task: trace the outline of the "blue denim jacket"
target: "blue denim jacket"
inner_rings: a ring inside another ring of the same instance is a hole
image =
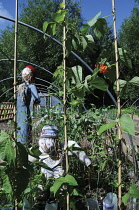
[[[18,86],[17,93],[17,115],[16,113],[17,121],[17,141],[23,143],[21,144],[25,144],[29,139],[28,140],[29,135],[29,131],[31,126],[31,118],[30,114],[32,110],[33,106],[34,103],[38,103],[40,102],[40,98],[39,98],[37,89],[35,85],[34,84],[30,84],[22,83],[22,84]]]

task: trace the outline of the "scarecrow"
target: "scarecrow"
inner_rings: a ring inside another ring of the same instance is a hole
[[[36,103],[40,103],[40,99],[38,95],[38,92],[36,87],[33,83],[34,78],[35,80],[35,75],[36,71],[34,67],[30,65],[27,65],[22,71],[22,78],[24,82],[17,87],[17,112],[16,117],[17,127],[17,141],[23,144],[25,144],[31,140],[31,134],[30,136],[31,130],[31,112],[33,108],[33,104]]]
[[[42,130],[39,141],[39,149],[42,154],[38,157],[52,170],[41,168],[42,173],[44,173],[46,178],[46,179],[53,178],[58,178],[65,173],[62,167],[62,163],[64,158],[64,153],[65,147],[64,142],[60,143],[59,144],[58,137],[58,130],[56,126],[47,125],[43,127]],[[91,161],[88,157],[85,152],[81,150],[79,145],[74,141],[69,140],[68,143],[68,147],[72,147],[75,149],[71,151],[68,151],[68,155],[74,155],[82,162],[88,167],[91,163]],[[79,151],[78,149],[79,147]]]
[[[58,130],[56,126],[51,125],[47,125],[42,128],[42,130],[38,144],[39,144],[39,149],[41,153],[39,157],[40,161],[42,161],[47,167],[45,168],[41,167],[41,172],[45,175],[46,179],[47,180],[51,178],[59,178],[59,177],[64,175],[65,172],[63,168],[64,156],[65,156],[64,152],[65,148],[66,150],[64,142],[60,143],[58,140]],[[80,146],[74,141],[69,140],[68,143],[68,147],[75,148],[68,151],[68,155],[74,155],[82,162],[88,167],[91,165],[91,161],[83,150],[81,150]],[[50,197],[47,198],[46,207],[45,205],[45,210],[57,210],[58,208],[58,204],[55,198],[51,197],[48,191],[47,193]],[[33,156],[29,156],[29,161],[33,162],[37,160],[38,159],[31,157]],[[39,187],[43,192],[43,189],[41,185]]]

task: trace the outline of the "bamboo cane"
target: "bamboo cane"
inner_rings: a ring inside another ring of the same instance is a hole
[[[116,17],[115,2],[116,1],[112,0],[112,8],[113,16],[114,32],[114,37],[115,49],[115,53],[116,69],[116,77],[117,93],[117,103],[118,109],[117,118],[119,119],[121,117],[121,113],[120,96],[120,90],[119,75],[119,71],[118,54],[118,49],[117,40],[116,23]],[[122,135],[120,127],[120,125],[119,123],[118,130],[119,147],[119,152],[118,169],[118,204],[119,210],[121,210],[121,143]]]
[[[16,80],[17,76],[16,72],[17,60],[17,43],[18,27],[18,0],[16,0],[16,4],[15,13],[16,11],[15,18],[15,38],[14,53],[14,138],[16,142],[16,139],[17,135],[16,130],[16,88],[17,90],[16,84]],[[19,209],[18,208],[18,203],[16,198],[15,200],[15,210]],[[17,151],[16,144],[14,144],[15,150],[15,159],[16,161]]]
[[[64,19],[63,32],[63,65],[64,73],[63,84],[64,82],[63,86],[63,90],[64,94],[63,94],[64,110],[64,130],[65,144],[65,148],[66,164],[66,174],[68,173],[69,169],[68,153],[68,145],[67,130],[67,114],[66,105],[67,101],[66,88],[66,81],[67,77],[66,66],[66,24]],[[67,210],[71,209],[70,208],[69,201],[70,203],[68,188],[67,191]],[[63,0],[64,6],[63,10],[64,9],[65,9],[66,0]]]

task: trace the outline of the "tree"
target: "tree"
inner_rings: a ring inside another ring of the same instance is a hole
[[[138,7],[134,7],[132,11],[131,15],[129,18],[125,19],[122,25],[118,36],[118,40],[121,47],[122,47],[127,51],[130,56],[132,63],[132,69],[126,68],[127,69],[123,69],[123,73],[121,70],[121,74],[124,75],[126,70],[126,76],[127,74],[130,78],[136,75],[137,76],[139,76],[138,67],[139,69],[139,53],[138,55],[139,42],[138,38],[139,34],[138,23],[139,25],[139,9]]]
[[[139,30],[138,26],[139,22],[139,8],[136,4],[132,11],[131,15],[129,18],[125,19],[121,27],[118,37],[118,41],[120,46],[125,49],[130,57],[131,61],[131,66],[125,64],[120,66],[121,69],[120,74],[121,79],[128,80],[132,79],[135,76],[139,76],[139,70],[138,72],[139,66],[139,51],[138,53],[139,45],[139,39],[138,41],[139,34]],[[139,88],[130,85],[126,90],[126,92],[123,96],[126,100],[131,99],[129,100],[133,102],[138,96]]]
[[[2,34],[0,38],[0,51],[1,59],[8,59],[8,61],[1,61],[0,64],[0,72],[1,72],[0,76],[0,95],[1,95],[10,88],[14,87],[13,86],[13,79],[5,80],[2,79],[13,77],[13,62],[14,61],[10,60],[14,58],[14,44],[13,39],[14,33],[12,29],[11,28],[7,28]],[[2,98],[0,98],[0,101],[4,101],[6,96],[9,98],[14,94],[10,94],[10,96],[8,91],[5,96],[4,94]],[[5,77],[6,75],[6,78]]]

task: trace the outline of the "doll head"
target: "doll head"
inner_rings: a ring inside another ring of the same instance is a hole
[[[30,83],[32,79],[36,78],[35,77],[35,73],[36,71],[34,67],[30,65],[26,66],[22,71],[22,79],[26,82]]]
[[[41,152],[45,153],[49,153],[51,151],[55,148],[55,139],[51,138],[40,138],[39,141],[39,147],[41,151]]]
[[[46,153],[47,153],[53,150],[54,148],[55,150],[56,145],[56,141],[58,138],[58,130],[56,126],[52,126],[48,125],[43,127],[39,141],[39,147],[41,152]]]

